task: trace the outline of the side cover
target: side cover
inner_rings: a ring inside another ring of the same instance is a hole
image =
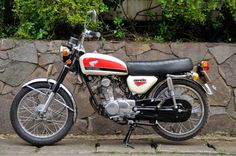
[[[127,67],[125,63],[119,59],[112,56],[107,55],[103,54],[93,53],[86,53],[80,57],[80,64],[82,72],[86,75],[127,75],[128,72]]]
[[[158,79],[154,76],[128,76],[127,81],[128,86],[130,90],[133,94],[143,94],[145,93],[156,83]]]

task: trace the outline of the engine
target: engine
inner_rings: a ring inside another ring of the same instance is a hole
[[[130,100],[125,98],[124,94],[121,90],[117,85],[117,84],[112,83],[110,79],[107,77],[105,77],[101,79],[100,84],[101,94],[103,95],[104,99],[102,102],[102,104],[107,114],[114,120],[118,121],[123,120],[124,117],[131,118],[133,118],[135,114],[134,110],[133,112],[133,107],[135,107],[135,100]]]

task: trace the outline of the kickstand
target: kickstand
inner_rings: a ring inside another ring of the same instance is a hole
[[[129,129],[123,141],[123,142],[127,148],[128,147],[135,149],[134,148],[134,147],[129,143],[130,137],[136,126],[134,124],[130,124],[129,127]]]

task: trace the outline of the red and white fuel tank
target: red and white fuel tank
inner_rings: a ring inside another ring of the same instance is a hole
[[[128,74],[128,70],[126,64],[121,60],[112,56],[107,55],[103,54],[95,53],[86,53],[80,57],[80,64],[82,71],[85,75],[126,75]]]

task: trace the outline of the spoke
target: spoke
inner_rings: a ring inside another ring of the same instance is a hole
[[[42,123],[44,129],[42,133],[43,134],[47,135],[48,134],[49,134],[44,123]]]
[[[189,126],[193,128],[195,127],[195,124],[193,122],[191,118],[190,118],[188,122],[189,122]]]
[[[29,130],[27,131],[31,132],[35,130],[35,128],[36,128],[43,122],[39,122],[37,123],[27,129]]]
[[[182,89],[175,89],[178,90],[178,96],[184,95],[183,94],[188,92],[188,90],[184,88]],[[176,91],[175,90],[175,92],[176,92]]]
[[[24,123],[28,121],[32,121],[34,118],[32,117],[23,117],[24,119],[21,118],[20,121]],[[31,119],[32,120],[30,120],[30,119]]]
[[[53,134],[55,133],[44,123],[43,124],[45,129],[48,133],[46,134],[50,134],[48,135]],[[49,131],[50,131],[50,132],[49,133]]]
[[[58,131],[60,128],[57,123],[56,125],[53,121],[52,123],[56,131]]]
[[[180,123],[177,125],[180,127],[179,134],[182,134],[182,127]]]
[[[64,118],[66,118],[66,116],[63,116],[63,114],[55,112],[54,110],[49,110],[56,114]]]
[[[34,112],[33,112],[29,109],[33,107],[29,107],[26,103],[26,106],[22,105],[23,108],[19,108],[21,109],[25,108],[25,110],[26,110],[32,114],[34,114]],[[28,107],[27,108],[27,106],[28,106]],[[33,108],[33,110],[34,110],[34,109]]]
[[[61,121],[53,120],[49,120],[47,121],[54,125],[58,125],[56,126],[60,129],[63,125],[65,122],[66,121]]]
[[[192,113],[197,113],[202,111],[198,109],[201,107],[200,106],[200,105],[192,108]],[[200,111],[197,111],[198,110]]]
[[[35,119],[31,116],[35,114],[31,114],[22,124],[23,125],[28,121],[32,121],[30,120],[28,119]],[[26,128],[26,126],[29,122],[25,125]]]
[[[189,129],[185,127],[184,123],[182,123],[180,124],[182,128],[184,131],[183,132],[189,131]]]
[[[194,127],[198,124],[199,120],[200,119],[193,118],[188,119],[190,120]]]
[[[32,100],[29,98],[27,98],[25,99],[37,105],[38,103],[33,100]],[[34,97],[30,97],[32,98]]]

